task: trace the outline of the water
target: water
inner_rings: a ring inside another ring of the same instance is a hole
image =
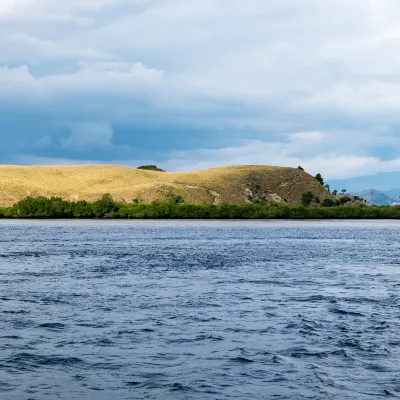
[[[0,226],[0,400],[106,399],[371,399],[400,397],[400,222],[150,222],[4,222]]]

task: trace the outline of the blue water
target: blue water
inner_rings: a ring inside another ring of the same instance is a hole
[[[91,399],[371,399],[400,397],[400,222],[176,222],[172,221],[118,222],[16,222],[2,221],[0,227],[0,399],[17,400]]]

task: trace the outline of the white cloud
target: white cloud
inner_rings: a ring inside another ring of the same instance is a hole
[[[281,165],[295,168],[300,165],[313,175],[322,172],[325,178],[330,179],[352,177],[377,172],[400,171],[400,157],[390,160],[383,160],[377,157],[347,154],[342,154],[331,149],[320,155],[317,148],[313,155],[303,156],[303,142],[299,142],[297,137],[292,135],[288,142],[276,142],[252,141],[240,146],[218,149],[201,149],[188,152],[178,152],[172,155],[170,159],[162,165],[169,170],[190,171],[228,165]]]
[[[39,63],[52,59],[69,58],[82,63],[82,69],[77,74],[81,82],[91,82],[99,71],[90,64],[96,60],[113,59],[134,67],[135,76],[141,64],[151,62],[149,71],[153,72],[151,79],[160,79],[160,71],[165,71],[167,90],[187,99],[199,96],[211,99],[243,101],[261,105],[272,102],[286,108],[354,108],[379,111],[387,107],[398,106],[398,101],[393,94],[397,90],[376,75],[396,74],[400,66],[399,45],[396,39],[399,33],[396,15],[400,15],[400,4],[394,0],[369,1],[365,0],[322,2],[318,0],[282,0],[278,2],[270,0],[229,1],[199,0],[188,1],[178,0],[101,0],[57,2],[46,0],[2,0],[0,15],[12,21],[22,18],[25,23],[13,28],[0,29],[4,49],[2,57],[6,63],[15,60]],[[63,19],[88,19],[94,22],[79,29],[68,24],[59,28],[52,17]],[[50,70],[47,74],[49,84],[58,79],[71,79],[73,75]],[[39,16],[49,20],[42,28],[29,20]],[[127,87],[116,85],[114,91],[127,91]]]
[[[54,97],[67,99],[71,96],[76,96],[80,93],[84,93],[88,97],[98,94],[107,95],[129,95],[134,96],[140,94],[146,96],[148,91],[161,85],[163,81],[163,72],[155,69],[149,69],[141,63],[107,62],[102,61],[90,62],[79,62],[77,71],[66,73],[58,73],[39,77],[35,77],[27,65],[16,67],[0,67],[0,84],[2,88],[0,96],[10,101],[15,98],[22,103],[27,100],[31,99],[44,101]]]
[[[320,142],[324,139],[325,135],[322,132],[318,131],[311,131],[309,132],[300,132],[294,133],[289,135],[291,141],[296,142],[304,142],[308,143],[312,142],[316,143]]]
[[[232,130],[240,131],[244,144],[221,149],[177,153],[169,165],[187,169],[208,165],[241,163],[300,164],[318,172],[325,170],[333,177],[389,168],[397,168],[396,156],[391,155],[392,161],[384,161],[373,151],[380,146],[395,148],[399,145],[400,67],[400,3],[396,0],[279,0],[85,0],[56,1],[52,0],[0,0],[0,99],[8,105],[24,105],[32,110],[43,109],[57,119],[57,112],[68,113],[68,107],[79,109],[71,119],[82,120],[82,114],[88,119],[111,121],[122,115],[135,123],[136,101],[149,104],[146,116],[152,122],[162,113],[170,115],[176,126],[187,118],[194,128],[207,126],[212,130],[209,136]],[[107,124],[94,127],[78,127],[61,143],[64,149],[107,148],[112,142],[112,128]],[[44,140],[39,149],[58,142],[51,138]]]

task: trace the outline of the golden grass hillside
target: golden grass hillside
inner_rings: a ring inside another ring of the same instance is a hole
[[[312,176],[298,169],[267,166],[237,166],[212,169],[187,173],[175,173],[148,171],[112,165],[86,165],[84,166],[59,166],[55,167],[39,166],[0,166],[0,206],[11,205],[28,196],[58,196],[68,200],[97,200],[105,193],[110,193],[115,200],[130,202],[134,199],[145,202],[161,199],[168,193],[181,195],[186,203],[201,204],[221,204],[226,203],[237,204],[254,203],[260,201],[280,204],[297,205],[301,203],[302,192],[309,191],[322,200],[331,196]]]

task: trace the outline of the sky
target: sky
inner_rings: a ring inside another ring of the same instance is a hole
[[[170,171],[187,171],[234,164],[300,165],[313,174],[320,172],[325,178],[333,179],[400,170],[400,2],[395,0],[70,0],[0,0],[0,163],[53,165],[91,163],[115,163],[131,166],[154,163]]]

